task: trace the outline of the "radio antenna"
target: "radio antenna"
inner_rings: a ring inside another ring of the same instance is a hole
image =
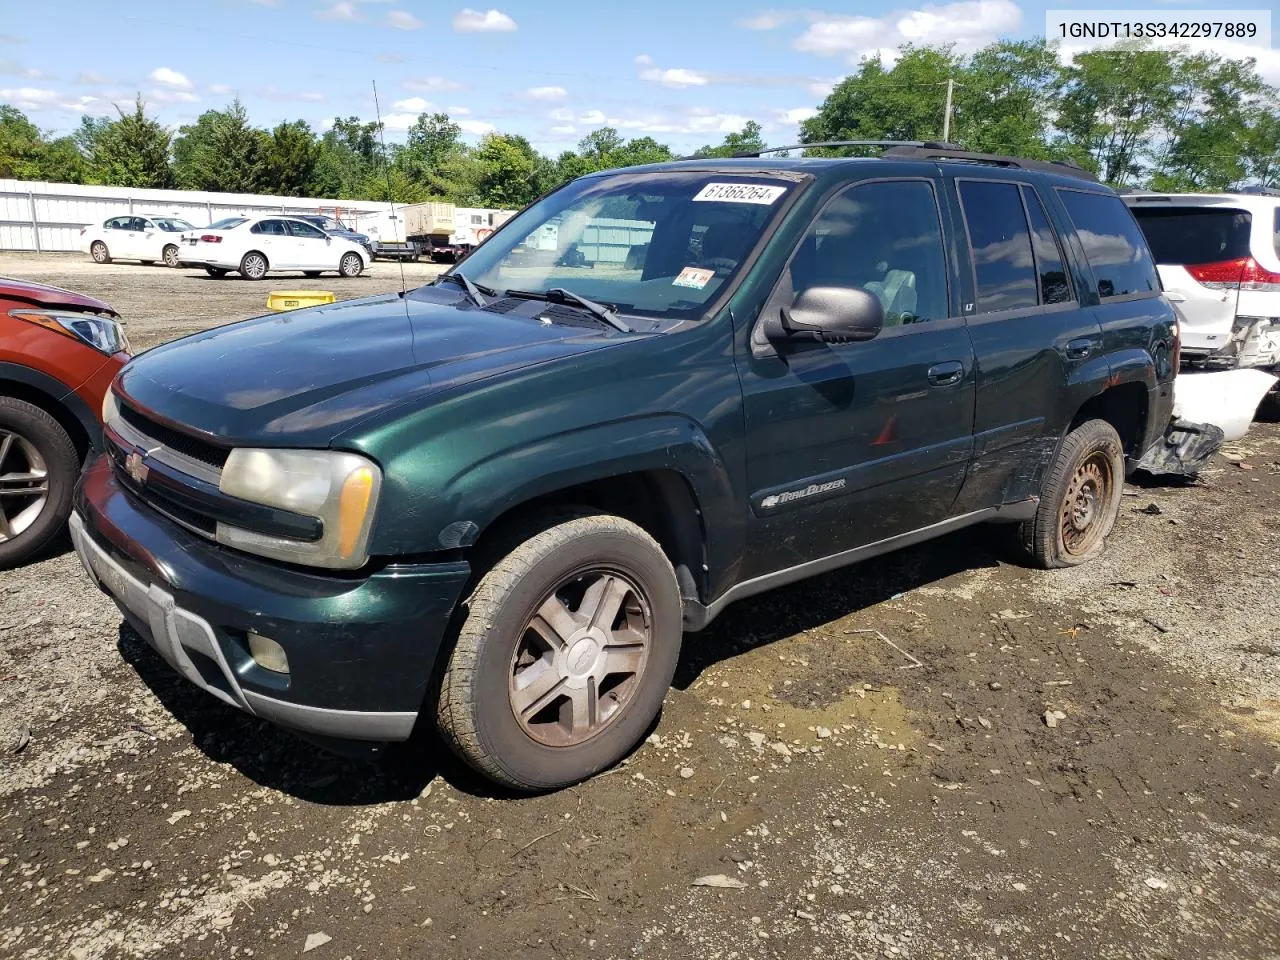
[[[380,108],[375,79],[372,84],[383,166],[386,179],[388,200],[390,207],[390,214],[393,225],[398,219],[396,213],[391,173],[385,141],[385,133],[380,112]],[[398,263],[401,283],[401,296],[403,300],[407,295],[407,288],[404,269],[404,259],[402,255],[396,258]],[[405,231],[405,241],[410,242],[407,233]]]

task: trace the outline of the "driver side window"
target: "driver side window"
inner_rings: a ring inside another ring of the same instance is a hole
[[[948,316],[947,270],[942,231],[933,187],[926,181],[881,181],[854,186],[832,200],[811,226],[790,265],[793,296],[813,287],[860,287],[874,294],[884,307],[886,327],[940,320]]]

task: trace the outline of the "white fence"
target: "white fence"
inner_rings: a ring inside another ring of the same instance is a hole
[[[176,216],[202,227],[227,216],[253,212],[312,213],[380,212],[388,210],[389,204],[369,201],[318,199],[193,191],[140,189],[0,179],[0,250],[78,251],[80,227],[126,213]]]

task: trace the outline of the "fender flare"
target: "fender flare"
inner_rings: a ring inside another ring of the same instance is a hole
[[[5,381],[20,383],[39,392],[54,406],[66,410],[83,429],[88,440],[90,454],[99,452],[103,449],[101,425],[95,412],[66,384],[49,375],[19,364],[0,362],[0,394]]]

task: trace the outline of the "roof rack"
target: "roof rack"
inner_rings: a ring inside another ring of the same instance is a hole
[[[846,147],[854,146],[901,147],[951,149],[960,149],[957,145],[939,141],[866,140],[838,140],[795,144],[785,146],[766,148],[756,151],[745,151],[732,154],[732,159],[758,158],[765,154],[778,153],[786,151],[802,149]],[[715,159],[696,155],[680,158],[684,160]]]
[[[919,145],[906,145],[886,150],[884,156],[902,159],[923,159],[948,160],[1054,173],[1097,182],[1097,177],[1073,162],[1057,160],[1037,160],[1020,157],[967,151],[957,146],[927,143]]]

